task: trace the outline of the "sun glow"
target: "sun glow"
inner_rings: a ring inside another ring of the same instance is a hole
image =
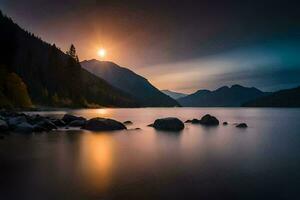
[[[97,53],[100,57],[100,58],[104,58],[106,55],[106,50],[102,48],[100,48]]]

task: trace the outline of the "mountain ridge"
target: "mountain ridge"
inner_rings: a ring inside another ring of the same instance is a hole
[[[128,93],[136,99],[137,99],[140,104],[147,107],[169,107],[180,106],[178,102],[170,97],[166,95],[159,90],[150,83],[147,79],[140,75],[125,67],[122,67],[113,62],[109,61],[101,61],[94,59],[89,60],[85,60],[81,62],[82,67],[88,71],[105,80],[112,85],[117,88],[127,93]]]
[[[167,90],[162,90],[160,91],[167,95],[176,100],[182,97],[184,97],[188,95],[189,94],[179,93],[181,92],[176,92],[169,90],[165,89]]]
[[[277,91],[278,92],[273,92],[273,93],[267,96],[261,97],[245,103],[241,106],[246,107],[300,107],[300,86],[299,86],[295,88],[286,89]]]
[[[205,90],[199,90],[194,93],[182,98],[179,98],[178,101],[182,106],[193,107],[237,107],[250,100],[269,94],[270,93],[260,91],[260,90],[254,87],[246,87],[236,84],[230,87],[226,86],[223,86],[213,91],[204,89]]]

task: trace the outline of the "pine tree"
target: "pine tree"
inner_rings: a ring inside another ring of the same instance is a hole
[[[68,55],[73,58],[76,62],[80,62],[79,61],[78,55],[77,55],[75,46],[72,44],[71,45],[69,49],[66,53]]]

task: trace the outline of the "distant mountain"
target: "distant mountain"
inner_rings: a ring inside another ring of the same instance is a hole
[[[243,106],[248,107],[300,107],[300,85],[299,87],[291,89],[280,90],[280,91],[272,93],[272,94],[267,96],[261,97],[243,104]]]
[[[196,92],[192,94],[182,98],[179,98],[178,101],[182,106],[193,107],[233,107],[240,106],[244,103],[257,98],[260,97],[268,95],[269,93],[263,92],[256,88],[252,87],[250,88],[237,85],[230,86],[232,87],[225,86],[213,91],[207,90],[199,90]]]
[[[188,94],[181,93],[175,92],[168,90],[162,90],[160,91],[167,95],[176,100],[177,99],[187,96]]]
[[[23,105],[30,105],[30,104],[46,106],[54,106],[81,107],[98,105],[103,106],[131,107],[140,105],[130,95],[112,86],[102,79],[94,75],[82,68],[78,62],[70,56],[64,53],[54,45],[50,45],[39,38],[21,28],[9,18],[3,15],[0,10],[0,64],[1,68],[5,69],[2,74],[9,74],[12,78],[1,83],[0,90],[0,95],[6,99],[0,107],[6,106],[12,98],[10,94],[21,90],[24,95]],[[15,91],[8,91],[8,84],[16,84],[13,88],[19,89]],[[14,103],[13,106],[18,107],[18,103]],[[29,94],[29,99],[27,99],[27,89]],[[15,80],[15,82],[9,80]],[[14,102],[20,102],[21,100]]]
[[[105,61],[99,61],[94,59],[92,60],[86,60],[80,63],[85,69],[94,74],[102,78],[114,86],[120,89],[134,97],[142,106],[153,107],[165,107],[180,106],[175,100],[168,96],[163,93],[153,86],[148,80],[141,76],[126,68],[121,67],[114,63]]]

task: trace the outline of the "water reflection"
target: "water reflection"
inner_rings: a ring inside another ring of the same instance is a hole
[[[133,130],[95,133],[81,130],[73,131],[60,131],[43,134],[24,136],[11,134],[0,141],[0,199],[246,199],[258,199],[263,194],[266,200],[297,193],[300,177],[299,173],[300,131],[300,109],[242,109],[208,108],[146,108],[144,109],[105,109],[71,110],[57,112],[40,112],[40,114],[61,116],[66,113],[74,114],[88,118],[97,117],[108,117],[121,121],[132,120],[133,128],[138,127],[142,129],[137,131]],[[208,113],[215,115],[221,122],[228,121],[230,125],[208,128],[193,124],[185,124],[185,129],[180,132],[170,132],[158,131],[146,126],[157,118],[173,116],[177,117],[183,121],[194,118],[198,118]],[[234,122],[245,122],[250,126],[246,129],[239,129],[234,126]]]
[[[101,192],[107,189],[110,184],[112,176],[112,170],[114,159],[114,142],[112,137],[106,134],[99,134],[85,133],[81,140],[79,156],[80,158],[78,163],[79,165],[79,171],[84,179],[86,185],[89,190]]]

